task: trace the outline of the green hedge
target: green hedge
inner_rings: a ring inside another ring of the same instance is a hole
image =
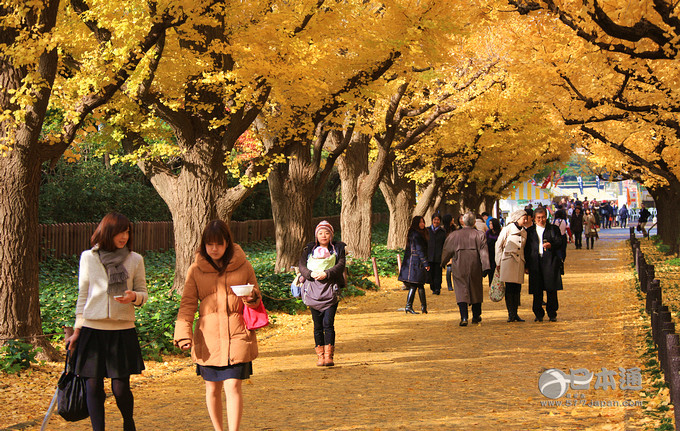
[[[137,327],[143,352],[146,358],[159,359],[161,353],[173,351],[172,340],[175,321],[181,297],[171,291],[174,280],[174,267],[175,259],[174,250],[165,252],[149,252],[145,257],[145,263],[149,301],[137,310]],[[55,340],[63,339],[62,326],[73,326],[78,290],[78,256],[65,259],[50,258],[40,264],[40,296],[41,314],[44,334],[54,334]],[[270,240],[243,245],[243,247],[256,272],[259,284],[264,297],[265,306],[269,311],[295,313],[306,308],[302,301],[290,296],[290,286],[293,275],[289,273],[278,274],[274,272],[276,252],[274,242]],[[373,274],[370,260],[362,260],[350,258],[348,262],[349,276],[348,285],[342,292],[343,296],[364,295],[364,290],[377,288],[372,281]],[[374,245],[378,259],[379,271],[382,276],[393,275],[396,271],[396,251],[386,249],[380,245]],[[382,241],[386,235],[386,227],[378,226],[376,239]]]

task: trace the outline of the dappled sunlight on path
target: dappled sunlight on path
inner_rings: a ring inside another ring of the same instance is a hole
[[[558,368],[568,373],[571,367],[592,370],[640,367],[634,323],[638,317],[627,252],[624,243],[626,232],[604,231],[594,250],[575,250],[569,246],[563,292],[559,294],[558,322],[534,323],[526,282],[522,288],[522,303],[519,313],[526,323],[507,323],[504,303],[483,302],[483,323],[461,328],[454,293],[443,290],[441,296],[428,295],[429,315],[407,315],[396,310],[404,305],[405,295],[395,280],[383,280],[383,290],[341,303],[336,320],[337,340],[336,367],[316,368],[309,312],[296,319],[305,329],[262,341],[259,358],[254,362],[254,375],[244,387],[245,404],[242,430],[430,430],[473,429],[490,430],[563,429],[635,429],[643,407],[550,407],[540,404],[549,400],[538,391],[538,378],[545,369]],[[204,384],[190,367],[135,389],[137,425],[139,430],[212,430],[204,404]],[[593,384],[588,391],[569,390],[567,394],[584,394],[587,401],[639,401],[637,391],[594,389]],[[107,421],[113,429],[121,429],[121,420],[111,398],[107,406]],[[55,418],[49,429],[88,430],[87,421],[69,425]]]

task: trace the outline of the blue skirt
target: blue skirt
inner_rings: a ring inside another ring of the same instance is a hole
[[[218,382],[230,379],[237,379],[244,380],[249,378],[253,373],[252,362],[235,364],[228,366],[205,366],[196,364],[196,374],[202,376],[205,381]]]

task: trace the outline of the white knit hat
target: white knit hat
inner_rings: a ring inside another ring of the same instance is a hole
[[[508,216],[507,221],[508,224],[513,223],[518,221],[521,217],[526,215],[526,211],[524,210],[517,210],[513,212]]]

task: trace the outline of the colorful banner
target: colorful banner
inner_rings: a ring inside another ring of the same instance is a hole
[[[555,173],[555,171],[553,171],[544,181],[541,186],[542,190],[543,189],[547,188],[550,183],[551,183],[551,179],[552,177]]]

